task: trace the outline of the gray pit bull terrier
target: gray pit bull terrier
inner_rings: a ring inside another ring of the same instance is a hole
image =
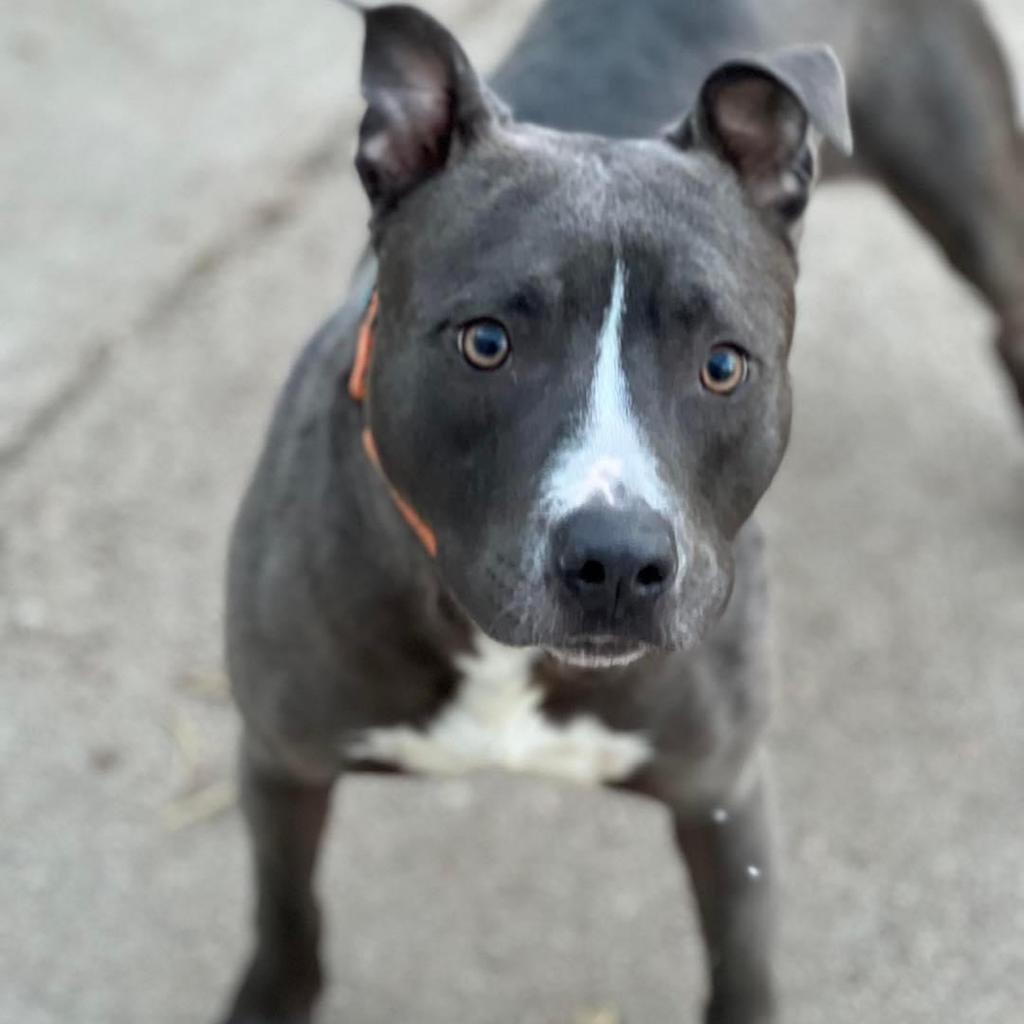
[[[372,207],[372,251],[358,271],[347,303],[307,346],[283,394],[232,538],[226,644],[234,692],[245,722],[241,786],[254,849],[258,899],[255,953],[225,1019],[235,1024],[308,1022],[321,982],[312,876],[332,785],[345,771],[386,770],[452,774],[499,767],[627,788],[666,804],[696,893],[710,968],[709,1023],[764,1024],[777,1018],[772,965],[773,871],[759,746],[768,706],[763,638],[765,583],[754,511],[784,456],[790,420],[789,356],[801,220],[819,170],[819,140],[849,154],[852,137],[838,52],[848,64],[862,161],[879,171],[1001,313],[1008,362],[1020,369],[1022,252],[1021,155],[1005,73],[978,10],[967,0],[806,0],[548,0],[492,83],[485,86],[454,38],[432,18],[406,5],[366,10],[362,89],[367,103],[355,162]]]

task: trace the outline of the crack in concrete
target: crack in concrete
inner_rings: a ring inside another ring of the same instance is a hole
[[[68,379],[48,400],[40,404],[13,439],[0,448],[0,474],[6,474],[28,456],[38,441],[49,434],[65,416],[82,405],[105,377],[111,361],[111,343],[102,343],[82,360]],[[0,484],[5,483],[4,479],[0,476]]]
[[[141,311],[134,321],[123,332],[123,341],[101,343],[84,358],[65,383],[37,408],[11,440],[0,446],[0,487],[5,484],[12,471],[29,457],[37,446],[98,391],[107,377],[117,355],[137,338],[148,334],[176,312],[195,288],[220,269],[245,246],[261,240],[288,222],[307,186],[315,185],[339,169],[342,161],[338,140],[352,130],[354,118],[350,112],[327,129],[324,140],[300,153],[283,175],[264,194],[247,205],[234,224],[201,247]]]

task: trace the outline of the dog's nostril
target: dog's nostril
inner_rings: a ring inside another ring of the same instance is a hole
[[[605,569],[601,562],[592,559],[586,561],[579,570],[578,577],[581,582],[591,585],[599,585],[604,583],[606,578]]]
[[[660,566],[654,563],[650,563],[642,568],[638,573],[636,577],[636,582],[642,587],[646,588],[662,585],[665,581],[666,575],[664,569]]]

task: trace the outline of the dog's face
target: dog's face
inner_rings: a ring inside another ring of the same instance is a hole
[[[791,414],[787,359],[794,323],[795,237],[814,173],[809,121],[829,118],[804,101],[801,73],[842,93],[841,77],[830,56],[818,50],[783,55],[784,70],[748,62],[727,66],[708,79],[696,111],[665,139],[625,142],[562,134],[515,123],[480,83],[453,38],[426,16],[404,6],[368,12],[363,91],[369,100],[357,162],[373,206],[380,300],[368,417],[388,481],[435,530],[442,580],[475,623],[497,641],[543,646],[575,662],[623,662],[652,647],[679,648],[695,644],[725,606],[732,583],[731,542],[772,480],[785,448]]]

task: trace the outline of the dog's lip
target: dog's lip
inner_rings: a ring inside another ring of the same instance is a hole
[[[545,647],[546,653],[556,660],[571,666],[581,668],[600,668],[623,667],[638,661],[650,650],[650,645],[640,642],[627,642],[621,638],[608,636],[593,636],[564,645]]]

